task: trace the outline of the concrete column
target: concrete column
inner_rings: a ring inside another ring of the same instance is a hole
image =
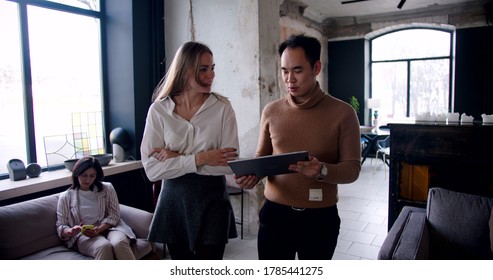
[[[236,113],[239,130],[240,148],[240,156],[244,158],[253,157],[257,146],[260,118],[261,112],[265,104],[280,97],[278,78],[279,72],[277,50],[279,42],[279,0],[270,1],[254,0],[166,0],[165,5],[165,34],[167,65],[171,64],[174,54],[180,45],[189,40],[199,41],[206,44],[213,50],[216,67],[216,77],[213,86],[213,90],[230,98]],[[258,226],[258,212],[263,196],[263,189],[259,188],[246,192],[244,209],[245,217],[245,231],[256,233]],[[231,197],[237,215],[239,215],[239,198]]]

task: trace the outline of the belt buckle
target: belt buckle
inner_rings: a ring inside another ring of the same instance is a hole
[[[292,210],[299,211],[300,211],[300,212],[305,210],[305,208],[299,208],[292,206],[291,205]]]

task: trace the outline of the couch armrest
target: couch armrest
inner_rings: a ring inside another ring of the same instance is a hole
[[[153,215],[152,213],[139,209],[132,207],[126,205],[120,204],[120,213],[121,217],[126,224],[133,230],[137,238],[147,239]]]
[[[397,219],[388,233],[386,238],[383,243],[379,252],[378,259],[384,260],[397,259],[427,259],[428,257],[429,240],[428,229],[426,219],[426,210],[422,208],[405,206],[402,210]]]

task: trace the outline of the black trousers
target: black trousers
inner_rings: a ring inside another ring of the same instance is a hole
[[[279,204],[266,200],[259,214],[260,223],[258,237],[258,254],[260,260],[291,260],[295,259],[297,253],[300,260],[330,260],[334,253],[337,243],[341,221],[338,214],[337,206],[333,206],[325,208],[316,208],[298,209],[288,206]]]

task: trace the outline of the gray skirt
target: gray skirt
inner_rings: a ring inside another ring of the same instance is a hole
[[[226,187],[226,181],[224,176],[208,176],[191,173],[174,179],[164,180],[162,189],[158,199],[150,230],[148,239],[153,242],[176,244],[185,244],[189,246],[190,250],[194,251],[197,245],[215,245],[226,244],[229,238],[236,238],[237,234],[234,214]]]

